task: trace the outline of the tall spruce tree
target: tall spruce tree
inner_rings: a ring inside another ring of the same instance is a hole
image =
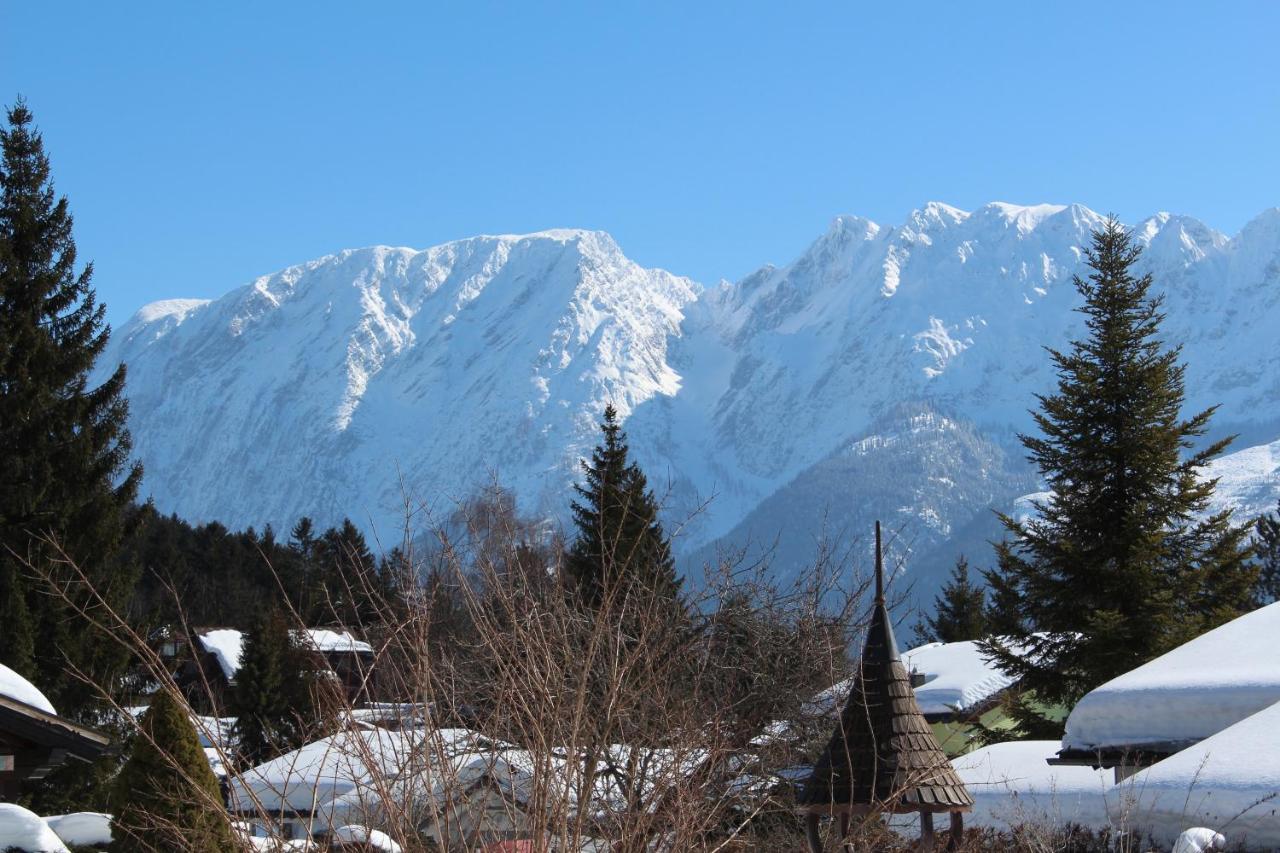
[[[982,639],[988,634],[987,605],[985,591],[971,581],[968,561],[962,554],[953,568],[950,579],[934,602],[934,615],[924,617],[923,624],[916,632],[923,641],[947,643]]]
[[[1113,217],[1094,234],[1086,256],[1090,274],[1074,281],[1083,298],[1088,337],[1073,342],[1065,352],[1049,350],[1058,374],[1057,393],[1039,396],[1040,410],[1033,413],[1041,435],[1020,437],[1052,493],[1027,521],[1001,516],[1008,538],[997,550],[998,567],[986,574],[996,603],[1006,611],[995,618],[1007,637],[986,643],[994,660],[1044,703],[1069,705],[1096,686],[1237,615],[1247,606],[1254,572],[1249,563],[1245,529],[1232,527],[1230,512],[1207,512],[1216,481],[1199,478],[1197,471],[1224,450],[1230,438],[1194,448],[1207,431],[1213,408],[1183,420],[1184,371],[1178,347],[1167,348],[1159,338],[1162,298],[1151,295],[1152,277],[1133,272],[1141,250]]]
[[[116,853],[150,853],[161,850],[180,850],[192,853],[221,853],[239,849],[233,838],[217,781],[202,750],[187,709],[165,691],[159,691],[139,723],[139,730],[129,749],[128,758],[114,781],[112,792],[112,843],[110,849]]]
[[[64,713],[78,714],[92,695],[91,689],[70,675],[65,659],[103,684],[125,663],[115,644],[101,642],[33,583],[25,564],[48,568],[56,556],[43,540],[53,535],[112,605],[126,602],[136,573],[120,561],[110,559],[124,533],[124,513],[136,494],[142,468],[129,464],[130,439],[126,427],[125,370],[121,366],[98,387],[89,388],[88,375],[109,340],[103,310],[91,286],[92,265],[77,272],[71,217],[66,199],[55,195],[47,156],[26,105],[20,101],[7,112],[8,127],[0,131],[4,159],[0,166],[0,448],[0,574],[11,595],[24,595],[33,631],[29,639],[18,632],[0,631],[0,659],[14,658]],[[31,644],[30,664],[24,664],[19,646]]]
[[[1256,603],[1260,606],[1280,601],[1280,502],[1274,514],[1264,514],[1256,520],[1255,548],[1259,571],[1259,576],[1256,588]]]
[[[283,615],[277,610],[260,613],[245,636],[236,682],[227,711],[236,718],[235,729],[239,746],[238,759],[245,767],[257,765],[296,746],[298,689],[294,683],[300,678],[290,633]]]
[[[593,451],[591,460],[583,462],[584,483],[574,486],[579,499],[572,502],[571,509],[577,536],[566,556],[566,571],[580,601],[597,608],[607,596],[619,600],[633,594],[655,595],[678,603],[681,583],[676,574],[670,544],[658,518],[658,505],[640,468],[628,458],[629,450],[613,405],[607,405],[601,426],[603,441]]]

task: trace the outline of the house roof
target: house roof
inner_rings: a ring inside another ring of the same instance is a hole
[[[1280,601],[1249,613],[1204,634],[1089,692],[1075,705],[1067,719],[1062,746],[1064,755],[1091,753],[1118,753],[1130,751],[1172,752],[1213,735],[1280,700]]]
[[[228,681],[232,681],[239,669],[244,640],[244,632],[236,629],[221,628],[217,629],[201,629],[196,636],[204,649],[213,654]],[[367,654],[372,653],[372,647],[346,630],[314,629],[293,631],[295,637],[306,642],[309,647],[323,653],[344,653]]]
[[[977,641],[962,641],[949,643],[929,643],[902,653],[903,662],[908,671],[923,678],[923,682],[914,688],[915,699],[928,720],[948,719],[973,713],[989,706],[1015,680],[985,659]],[[834,716],[839,713],[853,685],[853,678],[839,682],[816,695],[807,705],[814,711]]]
[[[39,709],[49,714],[56,714],[56,710],[42,692],[35,687],[31,682],[7,666],[0,664],[0,696],[5,696]]]
[[[110,742],[106,736],[39,708],[0,693],[0,732],[34,744],[51,749],[65,750],[69,755],[84,760],[93,760],[105,751]]]
[[[1278,702],[1149,767],[1122,783],[1122,789],[1133,794],[1132,822],[1150,827],[1157,841],[1174,839],[1186,826],[1213,826],[1227,834],[1232,844],[1251,849],[1280,849],[1280,810],[1276,793],[1280,788],[1280,710]]]
[[[876,596],[871,623],[843,712],[829,742],[800,792],[798,802],[803,810],[826,813],[872,810],[892,812],[915,811],[952,811],[968,809],[974,802],[938,743],[913,694],[909,674],[900,657],[885,602],[879,523],[876,527]]]
[[[496,748],[483,734],[466,729],[393,729],[371,728],[344,730],[252,768],[232,779],[229,800],[232,811],[251,814],[260,808],[273,813],[319,814],[327,820],[339,805],[341,815],[350,816],[355,806],[367,808],[385,792],[396,790],[406,800],[428,790],[440,772]]]

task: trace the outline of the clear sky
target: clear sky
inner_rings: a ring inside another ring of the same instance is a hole
[[[1161,209],[1191,214],[1230,234],[1280,197],[1280,2],[752,3],[108,3],[0,0],[0,98],[26,97],[44,134],[58,188],[70,197],[81,256],[95,261],[97,288],[117,324],[148,300],[180,296],[217,296],[257,275],[343,248],[382,243],[420,247],[475,234],[587,226],[612,232],[632,259],[711,282],[791,259],[839,213],[856,213],[892,225],[930,199],[970,209],[990,200],[1076,202],[1132,220]]]

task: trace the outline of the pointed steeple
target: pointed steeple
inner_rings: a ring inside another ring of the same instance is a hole
[[[852,679],[850,692],[837,727],[799,795],[799,806],[810,813],[833,814],[880,812],[950,812],[966,810],[974,803],[937,741],[916,702],[909,675],[900,658],[886,604],[880,522],[876,522],[875,601],[863,651]]]

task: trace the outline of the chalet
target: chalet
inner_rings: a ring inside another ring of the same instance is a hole
[[[1280,607],[1279,601],[1256,610],[1208,632],[1089,692],[1077,703],[1068,716],[1061,748],[1052,762],[1060,764],[1077,764],[1114,769],[1117,780],[1184,750],[1269,707],[1280,701]]]
[[[444,739],[449,750],[456,737],[460,745],[471,733],[428,733],[412,729],[397,731],[379,728],[348,728],[257,766],[230,780],[228,803],[233,815],[288,838],[302,838],[328,833],[346,824],[371,824],[374,794],[414,780],[431,765],[429,757],[438,739]]]
[[[0,663],[0,800],[13,801],[20,794],[24,784],[44,778],[49,772],[68,761],[93,761],[104,753],[110,743],[105,736],[58,716],[46,697],[26,679]]]
[[[188,635],[172,629],[163,629],[153,635],[153,645],[171,672],[191,707],[201,713],[214,713],[225,707],[228,690],[234,683],[239,667],[244,638],[244,632],[231,628],[198,628]],[[293,632],[298,645],[312,653],[317,671],[335,678],[342,686],[347,700],[353,704],[368,698],[366,683],[372,668],[373,648],[346,629],[313,628]]]
[[[954,759],[958,774],[976,793],[975,824],[1002,829],[1018,823],[1077,824],[1094,828],[1113,827],[1119,815],[1128,829],[1163,845],[1173,844],[1190,826],[1221,829],[1234,849],[1280,850],[1280,689],[1280,602],[1243,615],[1091,691],[1070,711],[1063,740],[995,744]]]

